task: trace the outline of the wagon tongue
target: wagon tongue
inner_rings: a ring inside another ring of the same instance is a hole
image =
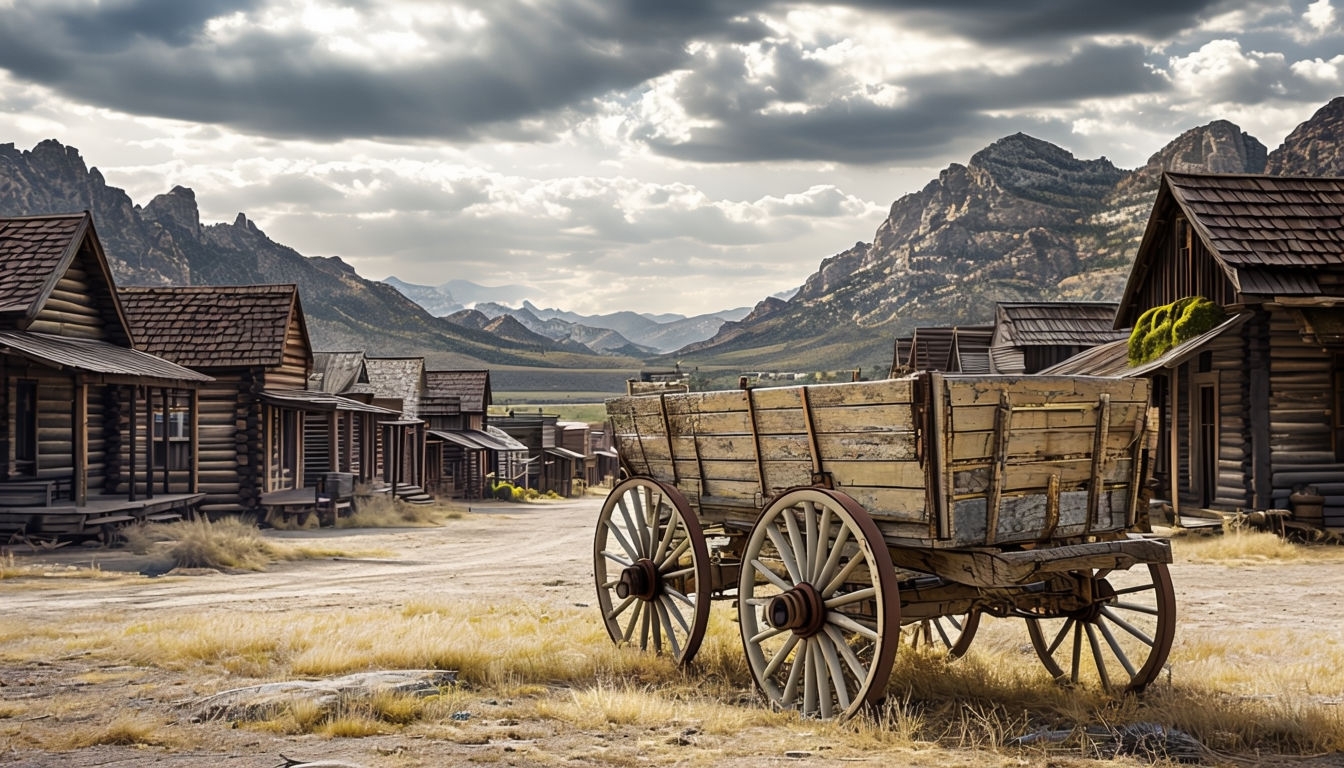
[[[653,600],[658,594],[660,582],[657,566],[648,558],[643,558],[622,570],[616,588],[617,595],[622,599],[626,599],[632,596],[645,601]]]

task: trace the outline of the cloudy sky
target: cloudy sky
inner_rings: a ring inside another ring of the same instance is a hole
[[[309,255],[339,255],[365,276],[436,285],[452,279],[531,286],[533,303],[585,312],[629,310],[691,314],[747,305],[800,284],[825,257],[873,236],[891,202],[996,139],[1020,131],[1060,144],[1082,158],[1104,157],[1134,168],[1181,131],[1219,118],[1232,120],[1273,149],[1294,126],[1344,89],[1344,0],[1012,0],[855,0],[833,3],[720,0],[0,0],[0,140],[26,150],[47,137],[78,148],[86,161],[140,204],[178,184],[195,190],[204,223],[231,221],[240,210],[276,240]]]

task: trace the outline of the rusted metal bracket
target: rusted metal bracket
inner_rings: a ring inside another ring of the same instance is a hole
[[[811,476],[811,484],[829,489],[834,489],[834,482],[830,472],[824,470],[818,436],[814,425],[812,408],[811,407],[808,387],[804,386],[800,390],[800,395],[805,427],[808,439],[812,467]]]
[[[768,496],[765,474],[756,410],[754,405],[753,390],[749,388],[744,391],[755,453],[755,460],[758,477],[758,483],[762,497]]]
[[[669,461],[671,466],[672,482],[673,485],[678,485],[680,480],[677,467],[675,450],[673,443],[673,437],[670,420],[667,407],[666,393],[659,393],[660,412],[668,451]]]

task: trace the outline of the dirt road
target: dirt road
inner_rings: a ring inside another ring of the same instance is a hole
[[[276,612],[376,606],[393,607],[424,599],[459,598],[513,603],[519,600],[568,606],[593,604],[592,537],[601,497],[523,505],[496,503],[472,504],[471,514],[434,528],[396,529],[273,531],[267,535],[292,543],[328,547],[351,555],[278,564],[264,572],[227,574],[204,572],[158,578],[50,581],[35,587],[30,580],[0,580],[0,626],[47,623],[63,616],[111,611],[148,619],[158,612],[237,606],[240,610]],[[1176,643],[1233,631],[1284,630],[1324,638],[1344,636],[1344,559],[1331,562],[1243,565],[1213,565],[1179,562],[1173,568],[1180,616]],[[0,764],[79,768],[150,765],[184,768],[272,768],[277,754],[312,752],[364,766],[456,764],[475,761],[470,745],[419,742],[412,751],[396,736],[316,743],[309,737],[273,737],[236,731],[217,734],[211,748],[148,753],[137,747],[104,746],[57,754],[12,747],[3,736],[20,733],[24,725],[0,716]],[[147,562],[123,550],[69,548],[17,557],[18,563],[38,562],[61,566],[94,566],[107,571],[139,571]],[[510,754],[503,762],[520,765],[551,764],[560,759],[577,760],[612,735],[555,733],[537,762]],[[14,680],[42,677],[3,662],[4,648],[0,646],[0,703],[15,691]],[[749,765],[758,763],[727,760],[716,765]],[[936,758],[943,763],[956,756],[949,753]],[[987,764],[1007,764],[994,757]]]

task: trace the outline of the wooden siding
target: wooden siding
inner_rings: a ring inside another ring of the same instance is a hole
[[[87,272],[80,265],[82,259],[75,259],[65,274],[60,279],[27,330],[55,335],[102,340],[106,334],[104,320],[95,303],[88,298],[94,294]]]
[[[1137,290],[1134,305],[1144,309],[1167,304],[1189,296],[1202,296],[1224,306],[1238,302],[1234,287],[1190,227],[1174,223],[1177,213],[1173,208],[1157,241],[1152,264],[1147,273],[1145,283]],[[1127,320],[1131,323],[1137,319],[1140,310]]]

